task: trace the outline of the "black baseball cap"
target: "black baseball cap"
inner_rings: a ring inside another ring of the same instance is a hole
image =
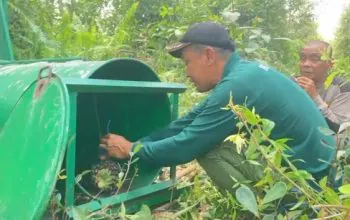
[[[171,55],[175,57],[180,58],[182,54],[182,50],[186,47],[192,44],[200,44],[230,50],[235,51],[234,41],[230,38],[229,33],[225,26],[214,22],[200,22],[202,23],[197,23],[190,26],[187,31],[180,40],[180,41],[174,44],[167,46],[166,49]]]

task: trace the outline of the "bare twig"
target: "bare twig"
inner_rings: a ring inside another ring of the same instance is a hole
[[[329,205],[323,204],[321,205],[314,205],[313,207],[317,208],[321,208],[325,207],[329,208],[342,209],[342,210],[346,209],[350,210],[350,207],[349,206],[337,205]]]
[[[117,191],[116,194],[120,194],[119,193],[123,186],[128,176],[132,162],[133,156],[130,156],[130,160],[129,158],[127,165],[127,168],[122,181],[120,186],[119,186]]]
[[[314,219],[312,220],[322,220],[333,219],[334,218],[343,216],[345,213],[337,213],[339,214],[335,214],[333,215],[320,218]]]
[[[199,198],[197,202],[190,206],[176,213],[172,216],[174,219],[188,212],[198,205],[201,202],[207,197],[205,196],[201,196],[203,197]]]
[[[131,179],[129,185],[127,192],[131,191],[130,190],[130,188],[134,179],[137,174],[138,170],[136,167],[135,170],[134,174]]]
[[[162,212],[167,210],[176,203],[176,201],[172,201],[172,202],[167,203],[154,209],[153,212],[155,213]]]

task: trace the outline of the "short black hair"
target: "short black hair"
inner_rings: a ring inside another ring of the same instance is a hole
[[[305,46],[308,46],[316,44],[320,44],[324,46],[327,50],[328,53],[329,51],[329,57],[327,58],[332,59],[333,57],[333,49],[331,45],[327,42],[322,40],[312,40],[308,42]]]

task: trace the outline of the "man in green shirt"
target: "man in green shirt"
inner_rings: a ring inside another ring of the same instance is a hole
[[[271,137],[275,139],[282,138],[292,138],[288,143],[292,150],[288,153],[292,156],[291,160],[300,159],[306,162],[294,162],[298,168],[308,170],[317,180],[328,173],[329,164],[335,155],[335,150],[322,145],[321,140],[325,141],[330,145],[334,145],[334,138],[325,136],[319,131],[319,127],[327,127],[325,120],[305,91],[281,73],[261,64],[244,60],[235,52],[235,46],[224,26],[211,22],[205,22],[192,25],[180,41],[168,49],[171,55],[183,59],[185,63],[187,75],[192,81],[199,92],[211,91],[205,100],[199,105],[195,107],[185,116],[172,122],[169,126],[137,141],[142,146],[136,155],[145,163],[156,166],[168,166],[186,163],[192,160],[196,159],[221,190],[231,190],[234,183],[232,177],[239,181],[249,180],[258,181],[263,173],[260,167],[241,163],[245,158],[236,152],[235,147],[231,144],[223,142],[227,136],[234,134],[238,131],[236,125],[238,121],[234,112],[221,109],[228,104],[231,92],[235,104],[246,105],[250,108],[255,108],[256,113],[262,117],[274,121],[276,125],[272,132]],[[110,157],[121,158],[128,158],[133,148],[137,145],[116,134],[110,134],[101,140],[101,147],[106,148]]]

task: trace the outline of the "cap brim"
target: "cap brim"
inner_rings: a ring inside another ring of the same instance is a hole
[[[166,49],[168,53],[174,57],[179,58],[181,58],[182,54],[182,50],[186,47],[190,45],[192,43],[188,43],[178,42],[179,43],[172,44],[167,46]]]

